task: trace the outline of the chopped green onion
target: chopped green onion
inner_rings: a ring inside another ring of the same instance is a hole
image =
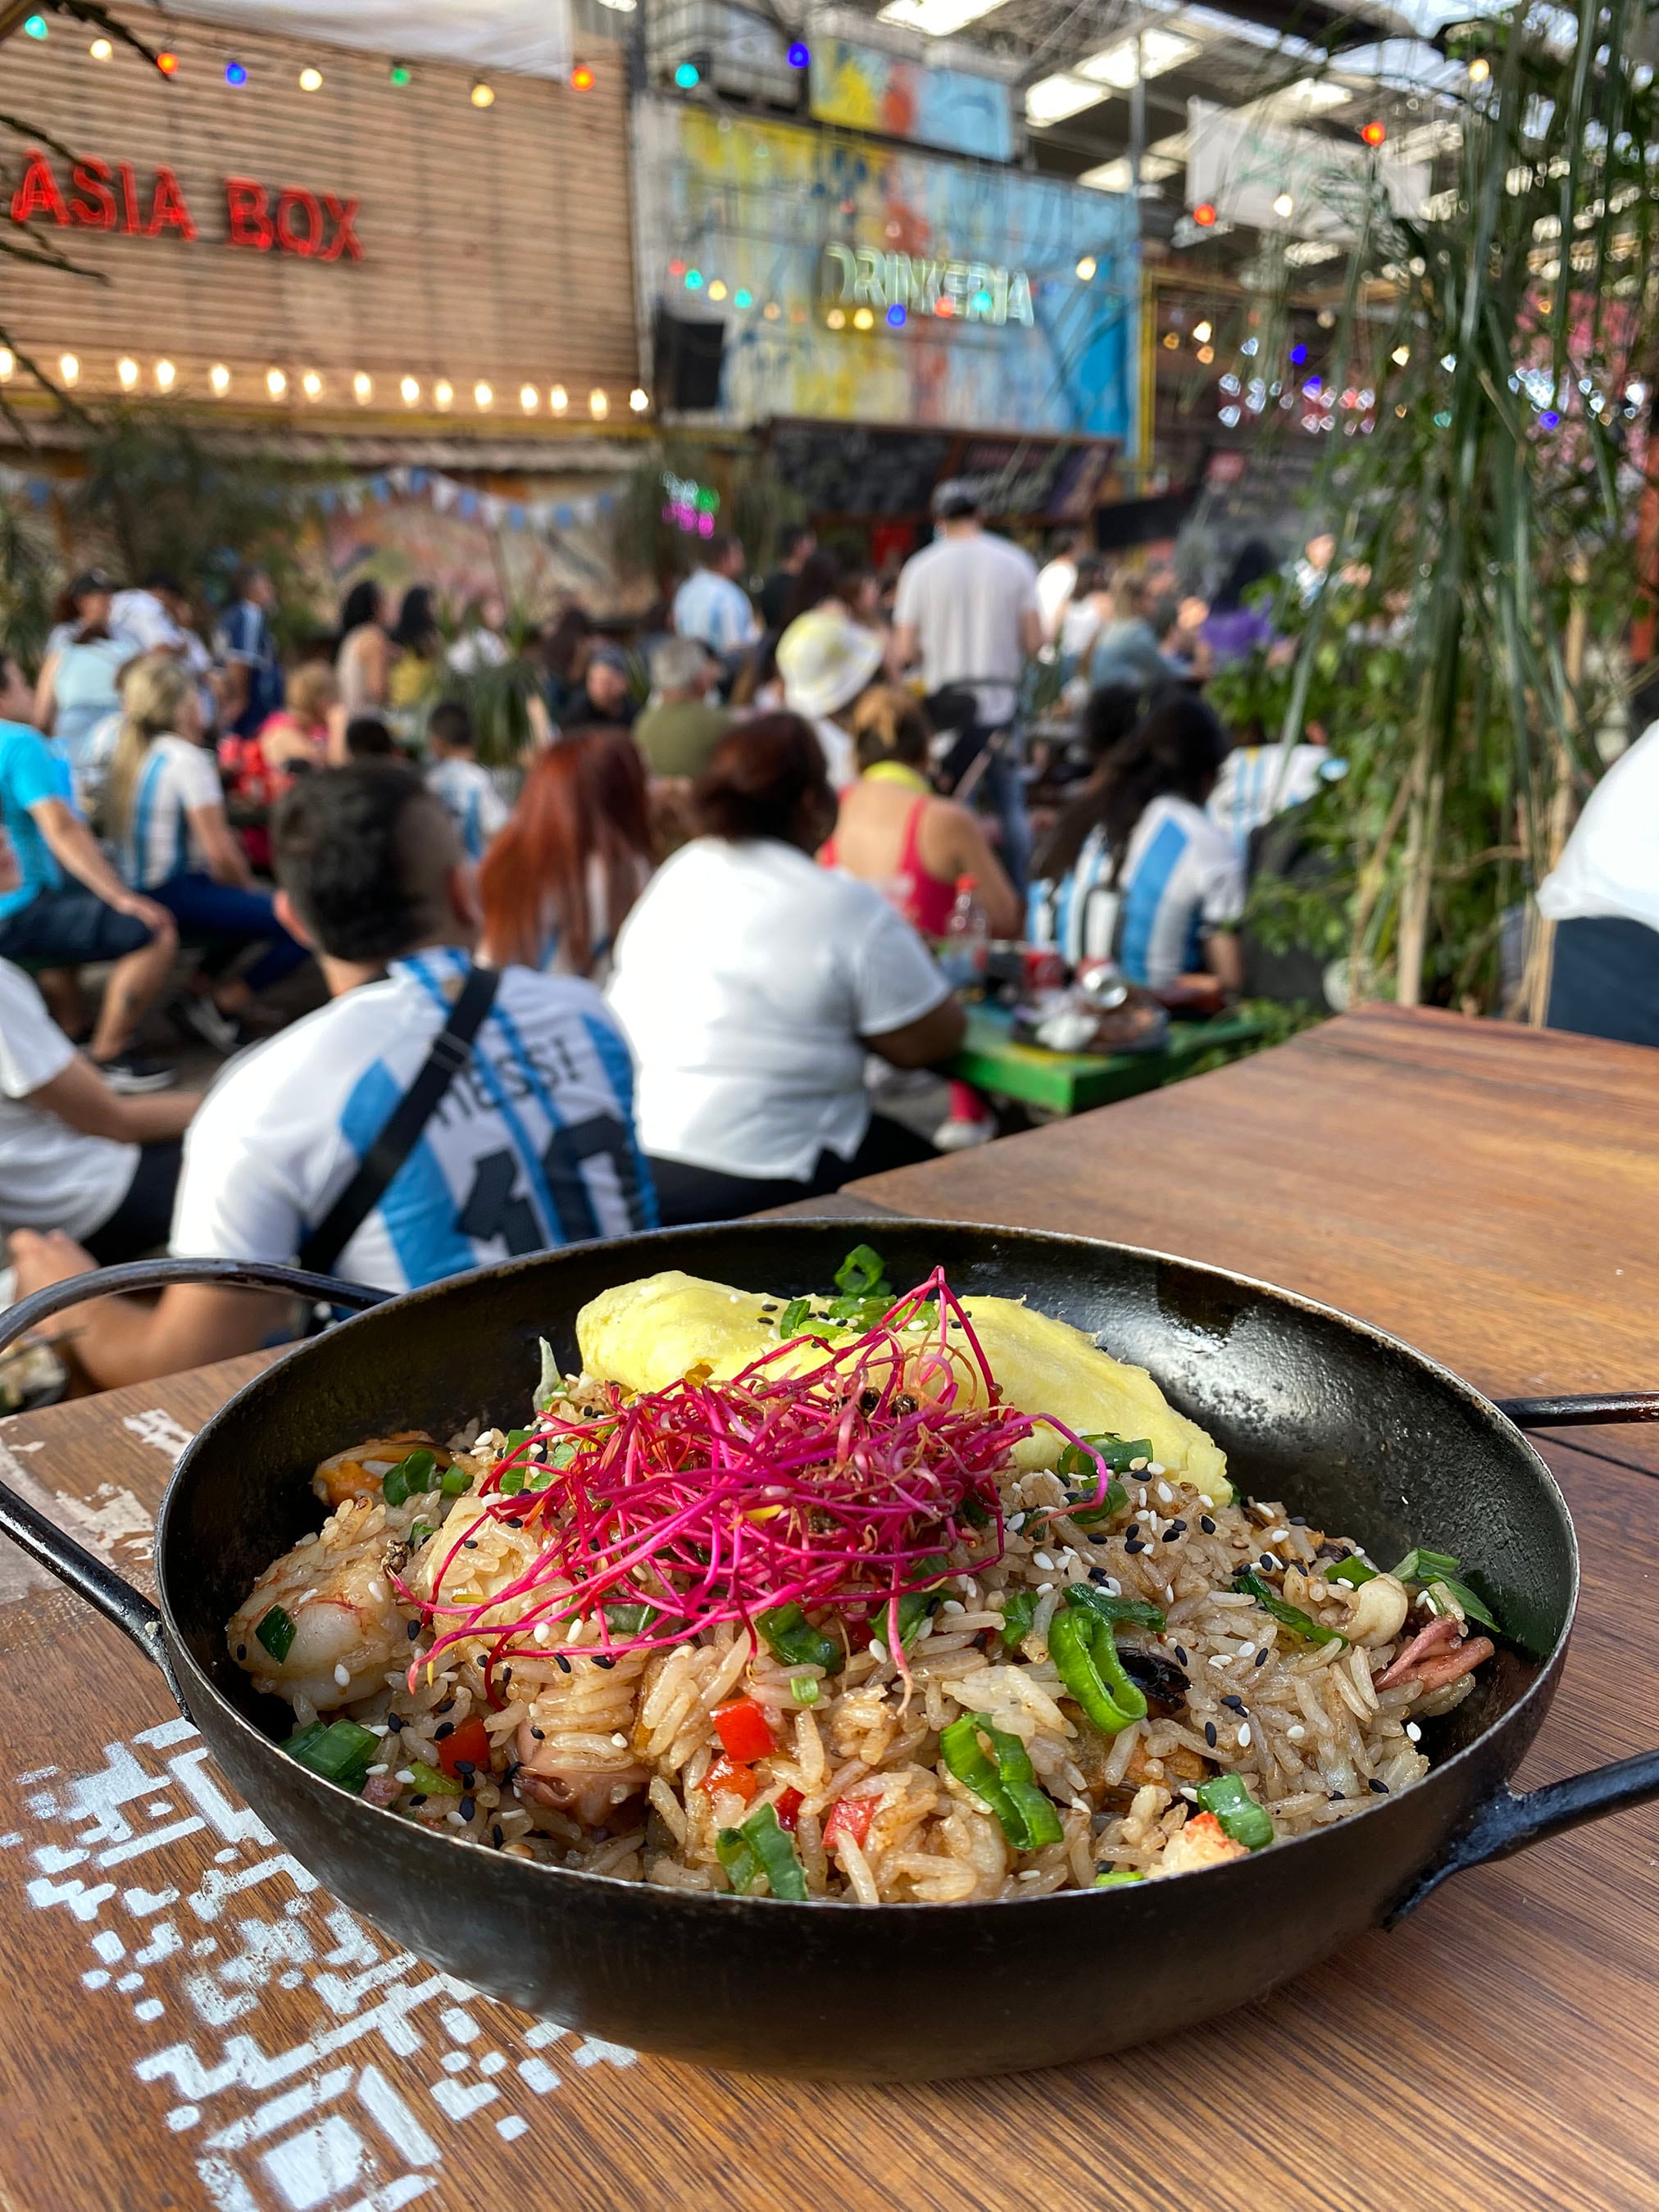
[[[897,1606],[899,1640],[903,1649],[910,1650],[924,1620],[935,1612],[942,1601],[943,1588],[908,1591],[899,1598]],[[918,1562],[917,1572],[939,1577],[941,1582],[948,1574],[948,1562],[945,1554],[931,1555]],[[872,1618],[872,1628],[886,1621],[885,1608]],[[885,1626],[878,1630],[885,1641]]]
[[[1356,1589],[1377,1576],[1377,1571],[1356,1553],[1328,1564],[1323,1577],[1328,1582],[1339,1582]]]
[[[793,1601],[756,1616],[756,1623],[775,1656],[787,1664],[821,1666],[828,1674],[838,1671],[844,1662],[845,1653],[840,1642],[811,1626],[800,1605]]]
[[[1440,1576],[1428,1585],[1431,1596],[1437,1589],[1445,1589],[1465,1614],[1479,1625],[1499,1634],[1504,1632],[1480,1598],[1467,1585],[1447,1576]]]
[[[550,1344],[544,1339],[538,1339],[540,1355],[540,1374],[537,1388],[532,1395],[532,1404],[538,1413],[545,1412],[551,1402],[562,1395],[563,1379]]]
[[[1065,1601],[1071,1607],[1088,1610],[1115,1627],[1134,1626],[1161,1633],[1166,1626],[1166,1615],[1161,1608],[1149,1602],[1113,1596],[1091,1583],[1068,1583],[1065,1591]]]
[[[1083,1437],[1083,1448],[1070,1444],[1061,1453],[1056,1470],[1063,1480],[1088,1483],[1091,1491],[1098,1478],[1097,1455],[1115,1478],[1130,1472],[1134,1460],[1150,1461],[1154,1453],[1151,1440],[1144,1438],[1128,1441],[1109,1435],[1092,1435]],[[1109,1486],[1102,1505],[1088,1510],[1103,1517],[1124,1509],[1127,1494],[1115,1480]]]
[[[940,1733],[940,1752],[948,1771],[995,1814],[1008,1842],[1018,1851],[1034,1850],[1060,1840],[1064,1831],[1054,1804],[1036,1784],[1028,1753],[1018,1737],[995,1728],[985,1714],[974,1713],[962,1717]],[[988,1756],[979,1741],[981,1735],[991,1740],[992,1753]]]
[[[432,1527],[423,1520],[417,1519],[411,1526],[408,1539],[411,1550],[418,1549],[429,1540],[434,1532]]]
[[[992,1518],[991,1510],[977,1498],[970,1495],[963,1499],[960,1508],[962,1517],[973,1528],[979,1528],[988,1525]]]
[[[523,1467],[515,1466],[507,1468],[501,1474],[499,1484],[501,1493],[507,1495],[517,1495],[525,1489],[529,1471]]]
[[[811,1308],[810,1300],[801,1297],[790,1302],[784,1309],[777,1322],[776,1333],[780,1340],[789,1340],[799,1334],[811,1316]]]
[[[380,1741],[370,1730],[348,1720],[337,1720],[326,1726],[316,1723],[289,1739],[283,1747],[301,1764],[319,1775],[355,1792],[361,1790]]]
[[[1087,1494],[1082,1494],[1074,1501],[1071,1499],[1060,1510],[1084,1526],[1112,1518],[1127,1508],[1127,1493],[1121,1481],[1114,1477],[1099,1503],[1092,1503]]]
[[[1251,1796],[1243,1781],[1237,1774],[1222,1774],[1198,1785],[1195,1796],[1205,1810],[1213,1814],[1228,1837],[1255,1851],[1273,1842],[1275,1831],[1270,1816]]]
[[[471,1477],[469,1472],[459,1467],[452,1467],[444,1472],[440,1487],[443,1495],[448,1497],[460,1496],[471,1488]]]
[[[279,1664],[284,1661],[292,1647],[297,1632],[295,1623],[287,1611],[279,1606],[273,1606],[257,1624],[254,1632],[258,1640]]]
[[[1048,1630],[1049,1654],[1060,1674],[1066,1691],[1102,1732],[1115,1735],[1147,1714],[1146,1697],[1125,1673],[1116,1647],[1113,1625],[1085,1607],[1057,1612]]]
[[[411,1777],[410,1788],[425,1795],[461,1794],[459,1781],[424,1761],[413,1760],[406,1769]]]
[[[1245,1571],[1236,1575],[1232,1586],[1235,1591],[1249,1595],[1271,1618],[1294,1633],[1317,1645],[1347,1642],[1337,1631],[1317,1621],[1310,1615],[1279,1597],[1255,1571]]]
[[[1139,1883],[1146,1879],[1145,1874],[1138,1869],[1117,1869],[1097,1875],[1092,1886],[1097,1889],[1109,1888]]]
[[[556,1479],[558,1469],[551,1466],[544,1466],[527,1471],[524,1486],[527,1492],[538,1492],[547,1490]]]
[[[1455,1575],[1461,1564],[1457,1557],[1419,1547],[1414,1547],[1390,1571],[1395,1578],[1404,1583],[1423,1585]]]
[[[808,1894],[805,1874],[791,1837],[780,1826],[775,1805],[769,1803],[763,1805],[742,1823],[738,1832],[767,1877],[773,1897],[791,1901],[805,1901]]]
[[[743,1834],[738,1829],[727,1828],[718,1831],[715,1844],[717,1860],[726,1874],[733,1891],[739,1895],[746,1895],[752,1890],[762,1872],[760,1862]]]
[[[528,1429],[516,1428],[506,1432],[506,1448],[508,1454],[517,1450],[528,1442],[532,1432]]]
[[[890,1307],[891,1298],[886,1296],[860,1297],[842,1296],[829,1301],[824,1312],[828,1320],[865,1334],[878,1327]]]
[[[1006,1595],[1002,1611],[1002,1639],[1011,1650],[1018,1650],[1031,1632],[1037,1601],[1037,1593],[1028,1589],[1018,1589]]]
[[[605,1605],[602,1609],[609,1626],[614,1633],[625,1636],[635,1636],[643,1632],[654,1616],[654,1609],[644,1603]]]
[[[890,1285],[887,1283],[884,1261],[869,1244],[860,1244],[848,1253],[836,1271],[834,1279],[836,1290],[859,1297],[885,1291],[890,1300],[892,1296]]]
[[[799,1674],[792,1678],[791,1684],[792,1697],[798,1705],[810,1707],[819,1702],[821,1692],[817,1679],[809,1674]]]

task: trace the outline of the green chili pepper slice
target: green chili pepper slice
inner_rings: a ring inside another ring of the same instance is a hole
[[[759,1861],[743,1834],[738,1830],[728,1828],[718,1831],[715,1844],[717,1860],[726,1874],[733,1891],[739,1895],[748,1894],[753,1888],[762,1871]]]
[[[526,1488],[528,1470],[521,1466],[514,1466],[503,1470],[499,1480],[499,1490],[503,1495],[517,1495]]]
[[[1092,1887],[1097,1889],[1109,1888],[1139,1883],[1146,1879],[1145,1874],[1139,1870],[1128,1869],[1116,1869],[1096,1875]]]
[[[1151,1460],[1153,1449],[1149,1439],[1126,1440],[1110,1436],[1087,1436],[1082,1440],[1085,1449],[1068,1445],[1061,1454],[1055,1470],[1065,1481],[1087,1483],[1090,1491],[1061,1509],[1082,1524],[1108,1519],[1126,1509],[1127,1492],[1117,1478],[1130,1471],[1133,1460]],[[1114,1477],[1100,1503],[1092,1503],[1091,1494],[1098,1479],[1097,1453]]]
[[[897,1606],[899,1640],[904,1650],[908,1650],[919,1632],[923,1620],[933,1613],[942,1601],[944,1593],[942,1587],[909,1590],[899,1598]],[[943,1553],[927,1557],[918,1563],[917,1572],[937,1577],[941,1584],[948,1571],[948,1560]],[[878,1622],[885,1622],[885,1611],[875,1617]]]
[[[458,1467],[452,1467],[444,1472],[440,1487],[443,1495],[448,1497],[459,1496],[468,1491],[471,1485],[471,1477],[469,1472]]]
[[[280,1606],[273,1606],[257,1624],[254,1632],[258,1640],[279,1664],[284,1661],[292,1647],[297,1632],[296,1625],[287,1611]]]
[[[1055,1613],[1048,1630],[1049,1651],[1067,1692],[1102,1732],[1115,1735],[1146,1714],[1146,1697],[1122,1670],[1111,1625],[1085,1610],[1073,1609]]]
[[[408,1787],[427,1795],[460,1795],[461,1787],[458,1778],[453,1778],[427,1762],[416,1759],[411,1762],[405,1770],[410,1774],[411,1780]]]
[[[1233,1585],[1235,1591],[1249,1595],[1273,1620],[1307,1640],[1320,1645],[1347,1641],[1340,1632],[1314,1620],[1310,1615],[1279,1597],[1258,1574],[1247,1569],[1235,1576]]]
[[[844,1662],[844,1650],[840,1642],[812,1626],[798,1602],[794,1601],[756,1615],[756,1624],[775,1656],[787,1665],[819,1665],[828,1673],[838,1672]]]
[[[317,1774],[354,1792],[361,1791],[380,1741],[370,1730],[345,1719],[325,1725],[316,1723],[289,1739],[283,1747],[296,1761]]]
[[[653,1608],[645,1604],[605,1605],[602,1609],[608,1625],[614,1633],[625,1636],[634,1636],[643,1632],[654,1616]]]
[[[1018,1851],[1032,1850],[1060,1840],[1064,1831],[1053,1803],[1036,1784],[1029,1755],[1018,1737],[996,1729],[983,1713],[963,1716],[940,1733],[940,1753],[949,1771],[995,1814],[1006,1838]],[[978,1740],[982,1734],[991,1741],[994,1756],[988,1754]]]
[[[793,1300],[784,1309],[776,1324],[776,1334],[780,1340],[792,1339],[802,1332],[811,1314],[811,1301],[803,1297]]]
[[[885,1263],[878,1254],[868,1244],[859,1244],[848,1253],[836,1271],[834,1279],[836,1290],[858,1297],[885,1291],[890,1299],[892,1293],[886,1279]]]
[[[808,1894],[805,1874],[790,1836],[781,1828],[774,1803],[763,1805],[742,1823],[738,1832],[767,1877],[774,1897],[791,1901],[805,1901]]]
[[[1112,1595],[1091,1583],[1068,1583],[1065,1592],[1065,1602],[1073,1608],[1088,1611],[1114,1627],[1134,1626],[1161,1633],[1168,1625],[1165,1612],[1152,1603]]]
[[[794,1702],[803,1706],[810,1707],[819,1702],[821,1695],[820,1686],[816,1677],[810,1675],[796,1675],[791,1680],[791,1692]]]
[[[412,1551],[418,1549],[429,1540],[434,1532],[432,1527],[423,1520],[418,1519],[411,1524],[408,1540]]]
[[[1214,1777],[1197,1787],[1195,1796],[1205,1810],[1213,1814],[1228,1836],[1255,1851],[1273,1842],[1276,1831],[1267,1812],[1253,1798],[1243,1780],[1237,1774],[1224,1774]]]
[[[1356,1553],[1328,1564],[1324,1571],[1324,1578],[1328,1582],[1338,1582],[1357,1589],[1377,1576],[1377,1571]]]

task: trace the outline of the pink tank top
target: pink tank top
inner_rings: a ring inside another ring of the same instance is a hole
[[[920,820],[929,799],[925,795],[918,797],[906,820],[896,870],[888,886],[890,896],[906,920],[924,937],[943,938],[956,898],[955,881],[933,876],[923,865],[917,847]],[[822,863],[831,867],[838,864],[833,836],[821,850]]]

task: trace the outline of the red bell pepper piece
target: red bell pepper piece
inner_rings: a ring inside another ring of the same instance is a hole
[[[489,1773],[490,1749],[489,1734],[482,1718],[475,1715],[456,1725],[453,1733],[436,1746],[437,1765],[447,1776],[455,1777],[459,1765],[469,1762],[481,1771]]]
[[[799,1811],[804,1801],[803,1793],[791,1786],[784,1790],[775,1802],[775,1808],[780,1827],[791,1832],[796,1828]]]
[[[733,1760],[747,1764],[772,1754],[776,1747],[769,1724],[763,1709],[750,1699],[742,1698],[716,1708],[711,1717],[725,1753]]]
[[[759,1784],[750,1768],[723,1755],[712,1765],[699,1786],[712,1796],[719,1791],[729,1791],[738,1795],[747,1805],[758,1792]]]
[[[832,1850],[843,1839],[851,1840],[861,1848],[866,1841],[876,1808],[876,1801],[870,1798],[856,1799],[841,1798],[832,1807],[823,1828],[823,1839],[826,1850]]]

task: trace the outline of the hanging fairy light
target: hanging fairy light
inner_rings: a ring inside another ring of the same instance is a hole
[[[1385,126],[1380,120],[1372,119],[1363,125],[1359,134],[1363,143],[1369,148],[1375,149],[1380,148],[1384,143],[1387,136]]]
[[[117,377],[123,390],[132,390],[139,380],[140,371],[137,362],[130,357],[124,357],[117,362]]]
[[[489,382],[481,380],[475,384],[473,394],[476,404],[481,411],[487,410],[493,405],[494,390]]]
[[[433,389],[434,402],[441,410],[447,410],[453,403],[454,395],[453,384],[447,379],[440,378],[434,384]]]
[[[590,414],[595,420],[602,420],[609,415],[609,398],[603,389],[594,388],[589,394]]]
[[[354,397],[360,404],[367,404],[373,397],[373,380],[368,373],[360,370],[354,374],[352,381]]]
[[[313,65],[307,65],[299,71],[298,82],[301,89],[308,93],[314,92],[321,88],[324,81],[321,71]]]
[[[474,82],[471,89],[470,98],[474,107],[480,110],[487,109],[495,104],[495,95],[493,87],[485,80],[478,79]]]
[[[157,389],[164,392],[170,391],[175,383],[177,372],[174,363],[170,360],[163,359],[157,362],[155,369],[155,379]]]
[[[1468,73],[1470,84],[1479,85],[1489,82],[1492,73],[1490,62],[1483,57],[1476,57],[1469,62]]]
[[[9,348],[0,347],[0,381],[9,380],[15,369],[15,357]]]
[[[179,65],[179,58],[176,52],[167,50],[164,50],[157,53],[155,59],[155,68],[166,76],[171,77],[177,74]]]
[[[641,414],[647,411],[650,404],[648,393],[642,387],[635,386],[629,394],[629,406],[633,412]]]
[[[421,395],[421,387],[418,380],[411,375],[405,375],[400,381],[399,388],[400,395],[405,404],[413,405],[418,402]]]
[[[306,398],[313,402],[320,397],[323,390],[323,380],[316,371],[307,371],[301,377],[301,387]]]
[[[280,368],[273,368],[267,372],[266,385],[269,394],[274,399],[280,399],[286,393],[288,380],[285,374]]]
[[[65,385],[72,386],[77,382],[80,375],[80,362],[74,354],[66,352],[59,357],[58,368],[61,380]]]
[[[532,384],[526,383],[520,386],[520,398],[522,410],[527,413],[534,412],[539,405],[539,392],[538,387]]]
[[[229,368],[222,363],[216,363],[210,368],[209,373],[210,386],[216,397],[223,397],[228,391],[231,381],[231,374]]]
[[[556,384],[550,388],[549,398],[550,410],[556,415],[562,415],[567,410],[568,404],[568,394],[563,385]]]
[[[92,40],[88,48],[89,57],[96,61],[106,62],[111,59],[113,54],[113,46],[109,39],[101,36]]]

